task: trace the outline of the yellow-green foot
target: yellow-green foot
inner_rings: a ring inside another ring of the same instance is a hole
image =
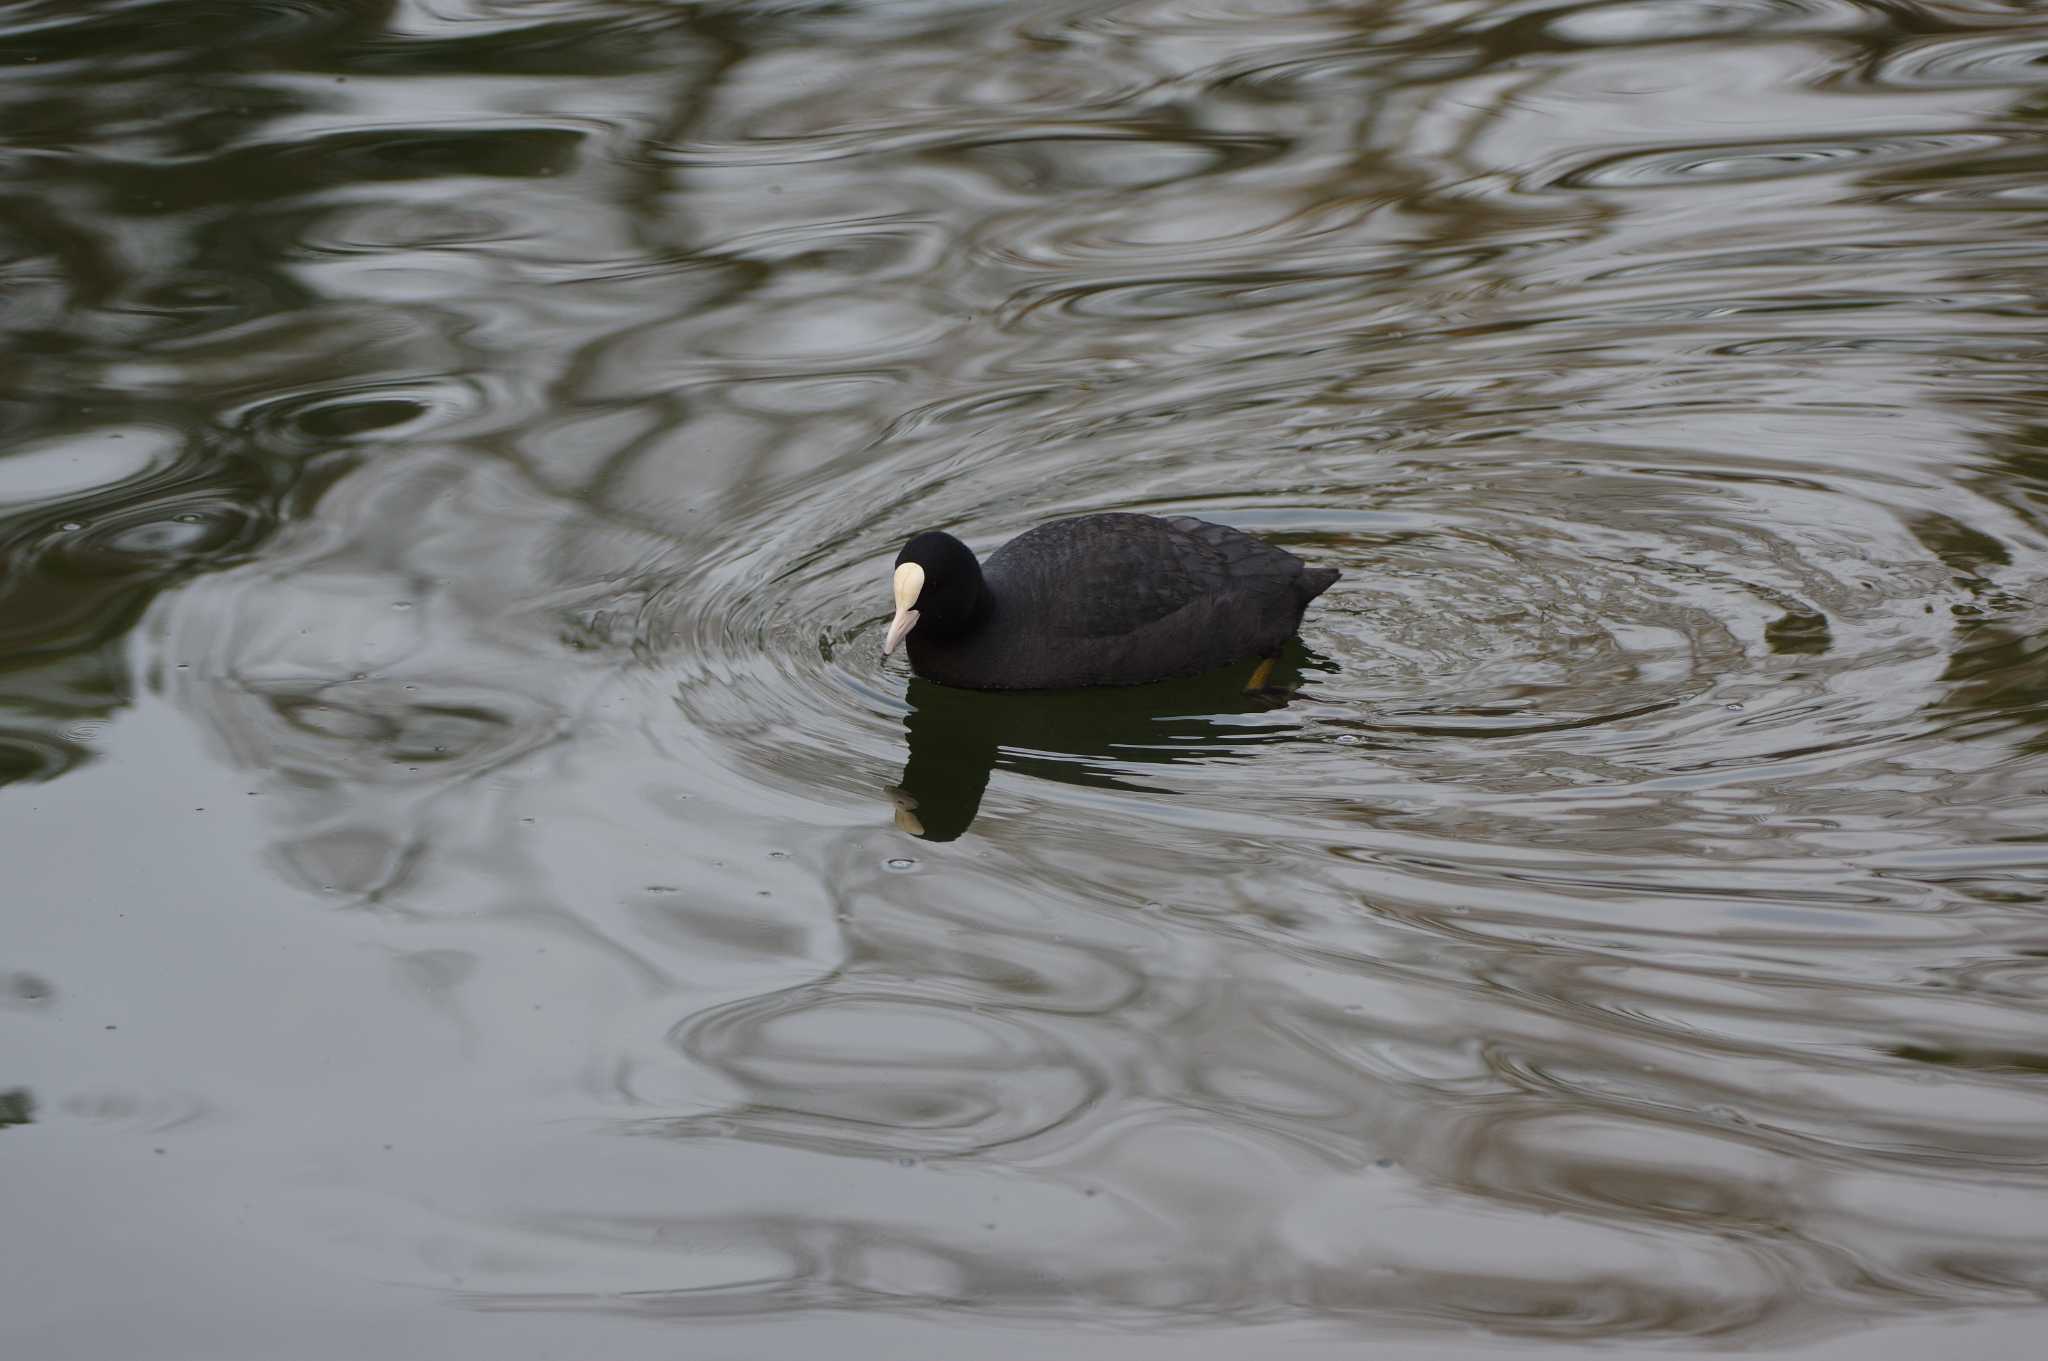
[[[892,801],[894,805],[893,824],[900,830],[909,834],[922,837],[926,831],[921,821],[913,811],[917,801],[905,791],[899,789],[892,791]]]

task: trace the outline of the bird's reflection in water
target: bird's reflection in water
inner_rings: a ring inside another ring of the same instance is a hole
[[[993,771],[1000,768],[1059,782],[1108,788],[1151,788],[1138,783],[1139,767],[1246,759],[1255,746],[1290,736],[1294,725],[1255,721],[1291,703],[1302,668],[1334,669],[1291,643],[1260,691],[1246,691],[1251,663],[1196,678],[1145,685],[1050,692],[1008,692],[953,689],[913,677],[906,696],[912,708],[905,718],[908,757],[899,786],[892,791],[899,828],[930,841],[951,841],[964,834],[974,821]]]

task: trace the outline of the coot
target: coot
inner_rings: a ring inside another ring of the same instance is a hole
[[[895,613],[882,647],[885,656],[906,640],[914,672],[941,684],[974,689],[1047,689],[1136,684],[1206,672],[1238,661],[1272,657],[1296,630],[1308,604],[1340,577],[1337,569],[1312,569],[1292,554],[1240,531],[1198,519],[1109,512],[1057,521],[1027,531],[993,553],[984,566],[961,541],[939,530],[919,533],[900,552],[894,574]]]

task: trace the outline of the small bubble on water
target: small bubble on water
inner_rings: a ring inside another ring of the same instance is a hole
[[[1358,744],[1361,740],[1356,734],[1341,734],[1335,738],[1336,744],[1349,746]]]
[[[1739,703],[1729,703],[1725,705],[1726,710],[1739,712],[1743,710],[1743,705]]]
[[[888,859],[885,863],[886,868],[895,872],[906,872],[915,868],[917,862],[913,859],[900,857]]]
[[[66,521],[59,524],[59,529],[66,532],[76,532],[84,527],[82,523],[74,521]]]

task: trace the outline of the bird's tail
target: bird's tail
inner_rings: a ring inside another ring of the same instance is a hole
[[[1337,568],[1319,568],[1306,570],[1302,575],[1303,591],[1302,597],[1304,604],[1313,600],[1324,592],[1340,578],[1341,574]]]

